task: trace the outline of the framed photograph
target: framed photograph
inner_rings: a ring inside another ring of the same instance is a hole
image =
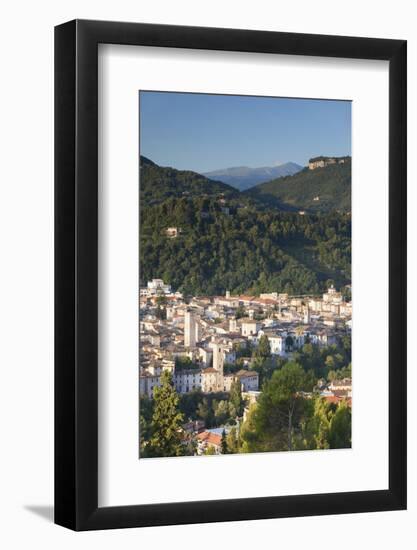
[[[406,41],[396,40],[76,20],[55,28],[55,246],[56,268],[55,389],[55,522],[75,530],[86,530],[406,509]]]

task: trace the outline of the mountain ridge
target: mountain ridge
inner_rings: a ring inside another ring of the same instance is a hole
[[[201,174],[210,179],[215,179],[231,186],[241,191],[248,189],[272,179],[292,175],[303,169],[303,167],[293,162],[287,162],[276,166],[267,166],[254,168],[245,166],[238,166],[206,172]]]
[[[251,205],[264,210],[269,209],[290,212],[304,211],[308,213],[319,214],[325,214],[335,210],[344,213],[349,213],[351,209],[351,160],[349,156],[344,164],[334,164],[312,170],[307,167],[292,175],[275,178],[241,191],[231,185],[218,180],[212,179],[193,171],[187,170],[180,170],[170,167],[161,167],[148,158],[140,156],[140,191],[142,205],[159,203],[169,198],[190,196],[203,197],[223,197],[232,206],[247,206]]]
[[[180,170],[170,167],[162,167],[155,163],[147,157],[140,156],[140,199],[146,204],[153,204],[161,202],[169,198],[176,198],[192,194],[199,196],[204,196],[223,195],[228,198],[236,198],[240,196],[239,191],[228,185],[222,182],[209,179],[199,173],[189,170]]]

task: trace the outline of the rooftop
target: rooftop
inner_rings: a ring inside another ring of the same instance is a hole
[[[219,372],[215,369],[211,367],[207,368],[202,370],[202,374],[211,374]]]
[[[239,377],[258,376],[259,376],[257,372],[255,371],[251,371],[242,369],[235,373],[235,376]]]
[[[205,431],[200,433],[196,436],[199,441],[208,443],[209,444],[219,446],[221,445],[221,442],[222,436],[216,433],[214,433],[209,431]]]

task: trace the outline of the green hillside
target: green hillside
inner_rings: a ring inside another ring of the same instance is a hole
[[[168,167],[160,167],[145,157],[140,156],[140,193],[142,203],[149,204],[154,204],[162,202],[169,198],[187,196],[201,196],[205,195],[209,196],[222,194],[226,197],[238,197],[240,193],[230,186],[221,182],[211,180],[197,173],[190,171],[181,171]]]
[[[258,185],[244,192],[245,195],[259,201],[266,206],[282,209],[304,210],[313,213],[322,213],[334,210],[345,212],[351,212],[351,162],[350,158],[343,164],[337,164],[311,170],[307,168],[293,175],[272,180]]]
[[[288,292],[292,294],[318,293],[326,288],[329,278],[339,287],[350,283],[350,246],[351,224],[350,215],[335,212],[327,214],[301,216],[297,213],[280,211],[275,208],[260,207],[246,195],[232,189],[227,185],[209,180],[194,173],[159,167],[146,159],[142,159],[140,186],[140,276],[142,284],[153,278],[160,278],[186,294],[223,294],[227,289],[234,293]],[[165,232],[168,227],[178,227],[179,235],[171,239]]]

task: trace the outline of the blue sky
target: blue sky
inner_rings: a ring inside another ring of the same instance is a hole
[[[309,158],[320,155],[342,156],[351,154],[351,103],[346,101],[297,99],[157,92],[146,92],[140,91],[140,153],[160,165],[202,172],[236,166],[248,166],[252,167],[269,166],[291,161],[305,166]]]

